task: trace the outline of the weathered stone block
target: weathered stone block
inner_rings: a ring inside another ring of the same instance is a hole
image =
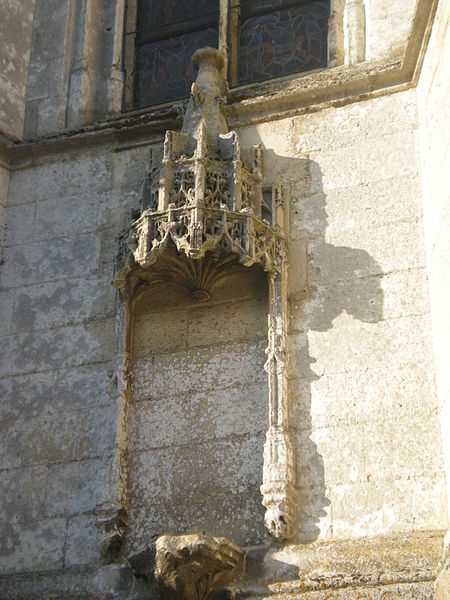
[[[18,467],[22,464],[23,454],[23,424],[19,421],[13,418],[9,418],[1,421],[0,428],[1,439],[0,444],[1,451],[0,456],[0,464],[2,469],[8,469]]]
[[[110,399],[108,404],[99,405],[92,408],[83,407],[77,414],[76,440],[74,456],[78,459],[93,458],[100,458],[110,453],[114,448],[116,441],[116,435],[118,427],[119,413],[119,409],[114,400]]]
[[[135,325],[134,351],[137,358],[147,355],[157,355],[185,350],[187,342],[188,328],[188,315],[186,311],[175,308],[170,310],[166,310],[159,311],[138,319]]]
[[[176,395],[158,399],[141,401],[137,409],[131,412],[130,423],[130,445],[136,451],[188,443],[192,442],[193,429],[197,424],[190,419],[191,409],[189,395]]]
[[[430,356],[431,348],[431,342],[429,334],[429,316],[407,317],[399,319],[382,320],[377,323],[366,323],[353,319],[347,315],[343,314],[333,321],[333,328],[323,333],[313,332],[308,333],[310,345],[309,349],[311,357],[315,359],[313,370],[319,376],[328,373],[340,372],[360,369],[361,361],[368,357],[380,368],[390,368],[394,366],[413,365],[423,360],[423,356]],[[297,351],[294,346],[293,353]]]
[[[258,384],[249,383],[244,385],[237,385],[221,389],[213,389],[203,392],[194,393],[190,395],[191,407],[191,435],[194,440],[203,441],[235,435],[252,434],[265,431],[268,425],[268,387],[266,381]]]
[[[49,463],[70,460],[74,458],[75,448],[77,433],[77,414],[72,412],[67,411],[50,414],[45,414],[33,419],[28,420],[20,425],[22,435],[20,446],[22,449],[22,459],[24,464],[43,463]]]
[[[41,57],[38,58],[33,51],[33,59],[29,66],[27,88],[27,100],[38,99],[50,96],[56,97],[61,90],[61,74],[64,64],[64,44],[60,50],[58,47],[61,42],[59,35],[54,36],[45,36],[47,45],[46,50],[42,49]],[[55,33],[59,33],[57,28]],[[42,38],[40,42],[42,45]],[[63,28],[62,32],[65,33]]]
[[[17,528],[31,523],[35,523],[40,517],[46,513],[47,493],[48,467],[41,465],[37,465],[30,467],[20,467],[16,469],[4,470],[0,471],[0,506],[2,517],[5,522],[10,522]]]
[[[0,376],[16,374],[20,375],[38,370],[65,368],[73,366],[112,360],[115,338],[115,320],[93,322],[89,324],[67,327],[43,333],[20,334],[4,338],[3,352],[4,358],[0,367]],[[75,354],[73,348],[77,349]]]
[[[24,240],[31,241],[35,241],[34,233],[35,207],[35,203],[31,203],[25,208],[21,205],[5,206],[4,211],[4,218],[5,224],[2,237],[3,247],[21,244]],[[5,203],[6,205],[6,196]]]
[[[189,328],[188,341],[189,347],[226,344],[232,341],[250,341],[261,338],[265,339],[267,330],[267,298],[239,300],[238,304],[221,304],[191,310],[189,317]]]
[[[99,264],[99,240],[95,234],[86,234],[70,238],[55,238],[50,241],[39,242],[22,246],[18,245],[6,247],[3,253],[4,264],[2,268],[1,283],[4,288],[21,286],[64,278],[81,276],[97,271]]]
[[[36,203],[35,221],[33,234],[36,239],[50,239],[54,237],[67,236],[71,237],[78,234],[88,233],[108,227],[113,219],[113,207],[109,207],[107,203],[111,194],[97,194],[93,196],[86,193],[82,194],[76,194],[66,197],[51,196]]]
[[[10,290],[0,292],[0,312],[1,316],[0,323],[0,336],[7,335],[10,333],[11,329],[13,308],[14,296],[14,292]]]
[[[27,70],[32,39],[34,0],[25,0],[21,3],[17,0],[5,0],[2,6],[3,12],[2,20],[0,24],[0,70],[2,77],[0,84],[0,127],[2,131],[14,136],[21,137],[23,129],[23,121],[25,109],[25,100],[27,81]]]
[[[151,148],[150,144],[147,146],[141,146],[136,148],[124,150],[120,150],[113,155],[112,160],[112,183],[113,187],[122,190],[131,189],[140,191],[144,177],[147,173],[149,167],[149,163]]]
[[[79,194],[90,194],[111,189],[111,173],[110,158],[108,154],[90,153],[84,153],[80,155],[76,155],[71,159],[53,161],[35,165],[31,168],[15,171],[11,174],[8,198],[9,205],[20,204],[26,204],[33,201],[47,200],[51,198],[75,196]],[[42,120],[45,115],[41,115]]]
[[[50,516],[55,515],[63,515],[67,516],[90,511],[97,505],[105,502],[112,463],[112,457],[106,456],[101,459],[88,459],[50,465],[47,486],[47,504],[45,513]]]
[[[183,394],[195,390],[205,390],[233,385],[237,383],[244,384],[262,382],[266,381],[266,375],[263,369],[265,358],[266,341],[250,342],[240,342],[223,345],[218,353],[217,348],[210,348],[192,349],[185,353],[176,353],[172,355],[155,356],[153,360],[139,359],[135,362],[135,381],[136,399],[162,396],[166,394],[167,381],[171,381],[171,394]],[[220,369],[215,372],[218,365],[222,365]]]
[[[311,434],[304,432],[297,436],[298,485],[303,488],[329,485],[333,482],[341,484],[353,482],[363,479],[365,475],[365,449],[363,437],[355,434],[355,428],[351,426],[341,426],[334,428],[322,428],[313,430]]]
[[[95,522],[96,517],[92,515],[76,515],[68,518],[67,535],[67,543],[65,549],[65,566],[88,565],[94,565],[101,562],[101,558],[99,550],[102,536],[101,531],[96,527]]]
[[[292,422],[299,429],[317,428],[326,426],[333,427],[339,425],[377,422],[381,423],[388,419],[428,420],[429,416],[436,413],[434,375],[427,362],[417,362],[414,367],[415,376],[411,378],[411,365],[393,366],[389,369],[374,368],[369,370],[351,371],[330,374],[324,373],[319,377],[298,379],[291,382],[293,409]],[[345,395],[337,400],[337,390],[345,390]]]
[[[413,0],[407,0],[400,6],[396,6],[397,10],[392,10],[392,6],[386,0],[382,0],[374,4],[371,14],[371,31],[369,56],[374,59],[382,57],[393,51],[398,51],[404,49],[410,25],[410,20],[413,15],[416,4]]]
[[[4,401],[0,408],[1,420],[18,419],[25,414],[28,419],[57,411],[81,409],[85,410],[91,407],[101,407],[112,402],[106,391],[111,382],[111,361],[107,363],[90,366],[77,366],[72,368],[33,373],[0,379],[0,393]]]
[[[327,191],[326,195],[319,190],[314,196],[299,197],[295,205],[304,210],[304,220],[296,219],[292,225],[293,234],[305,232],[311,235],[323,235],[329,226],[341,227],[343,231],[366,226],[368,238],[372,235],[372,229],[384,226],[388,223],[407,222],[416,222],[421,212],[420,199],[421,201],[420,178],[409,176],[394,176],[393,179],[360,183],[353,187],[338,188]]]
[[[368,482],[351,484],[327,488],[326,494],[332,505],[333,517],[333,534],[336,538],[359,537],[381,533],[415,530],[438,530],[446,528],[446,499],[442,493],[443,473],[422,477],[378,479],[375,475]]]
[[[61,280],[40,285],[30,286],[16,289],[13,320],[13,332],[44,330],[51,327],[62,327],[85,321],[108,318],[114,316],[115,308],[116,292],[110,283],[110,278],[99,278],[96,274],[95,276]]]
[[[415,96],[412,91],[406,91],[394,95],[386,95],[367,102],[351,103],[341,107],[333,108],[296,117],[292,120],[291,141],[299,153],[306,154],[312,152],[325,152],[337,148],[347,149],[362,142],[379,143],[380,138],[397,133],[403,134],[408,131],[417,129],[417,108]]]
[[[346,160],[344,166],[341,159],[342,153],[342,148],[331,149],[326,152],[314,153],[310,155],[311,159],[317,162],[319,169],[315,176],[312,189],[316,191],[322,190],[326,193],[337,188],[346,188],[382,180],[389,180],[396,176],[407,176],[416,177],[418,173],[418,165],[416,151],[416,139],[413,133],[394,133],[380,138],[376,145],[370,140],[364,140],[346,149]],[[413,160],[410,153],[403,152],[405,147],[414,147]],[[374,164],[378,165],[377,169],[372,168]]]
[[[438,415],[434,414],[426,418],[414,418],[410,419],[388,418],[382,422],[366,422],[364,429],[364,447],[366,476],[399,479],[408,479],[408,477],[423,477],[444,471],[443,457],[440,451],[441,445],[441,428]]]
[[[405,271],[397,271],[386,274],[381,281],[381,286],[383,294],[383,316],[386,319],[417,315],[424,315],[429,312],[428,277],[426,270],[424,268],[412,269]]]
[[[320,483],[315,487],[298,488],[298,492],[299,504],[297,530],[297,538],[299,543],[304,544],[308,544],[317,540],[330,540],[333,536],[333,526],[332,522],[333,510],[332,504],[326,494],[326,489],[323,483]],[[302,467],[305,463],[302,460],[302,464],[298,466],[298,470],[301,474]],[[323,476],[318,475],[317,482],[323,481]]]
[[[3,533],[1,541],[0,551],[3,573],[10,573],[35,570],[48,570],[62,568],[66,528],[66,518],[55,518],[54,519],[40,520],[22,526],[19,522],[12,520],[2,524],[1,528]]]
[[[157,498],[150,502],[132,508],[130,515],[129,545],[130,551],[136,550],[148,541],[149,537],[154,534],[159,534],[163,531],[203,531],[209,535],[217,535],[226,533],[229,538],[241,545],[248,545],[268,542],[268,537],[264,529],[264,507],[262,506],[260,494],[251,494],[248,489],[244,492],[225,492],[219,489],[211,488],[211,496],[207,496],[208,502],[195,498],[187,503],[185,495],[177,496],[173,495],[170,503]]]
[[[259,489],[262,479],[262,451],[264,436],[240,437],[235,436],[226,440],[188,446],[174,446],[132,454],[130,470],[133,475],[131,482],[131,496],[132,500],[130,525],[134,531],[130,534],[138,548],[143,539],[139,530],[144,529],[145,518],[154,525],[151,534],[163,531],[180,531],[187,528],[191,530],[201,529],[213,534],[220,531],[229,533],[232,522],[236,522],[233,533],[241,532],[237,540],[240,544],[243,539],[254,539],[255,532],[263,530],[263,519],[254,523],[249,506],[256,507],[262,512]]]

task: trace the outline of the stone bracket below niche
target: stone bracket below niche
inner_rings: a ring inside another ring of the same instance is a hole
[[[207,600],[214,588],[222,587],[235,579],[243,576],[245,572],[245,555],[239,548],[223,537],[210,537],[200,534],[189,535],[171,536],[167,535],[159,537],[156,542],[155,570],[154,575],[159,587],[161,600]]]

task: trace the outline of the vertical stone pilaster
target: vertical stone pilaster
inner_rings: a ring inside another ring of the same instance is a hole
[[[280,260],[279,271],[269,274],[269,304],[267,360],[265,366],[269,381],[269,423],[264,450],[263,484],[261,490],[266,511],[265,518],[265,525],[272,537],[278,541],[288,540],[293,537],[296,523],[296,475],[294,446],[289,424],[288,387],[289,355],[287,344],[288,305],[287,294],[287,262],[283,256]]]
[[[345,31],[345,63],[348,65],[359,63],[365,61],[366,31],[366,21],[364,0],[346,0],[344,19]]]
[[[116,403],[117,409],[117,415],[114,450],[109,466],[109,476],[104,502],[93,509],[97,518],[96,525],[102,534],[99,551],[104,560],[108,563],[114,562],[120,558],[125,547],[128,518],[128,451],[127,447],[128,439],[128,412],[132,380],[130,353],[133,312],[131,307],[133,302],[133,286],[121,288],[123,293],[118,298],[116,321],[117,343],[115,373],[108,390],[112,401]]]
[[[92,112],[92,85],[90,72],[92,67],[91,62],[91,49],[95,28],[93,14],[95,0],[76,0],[72,10],[68,17],[72,21],[73,37],[73,45],[66,50],[71,54],[70,64],[67,75],[66,121],[65,125],[69,127],[76,127],[87,123],[91,120]]]
[[[344,43],[344,27],[343,23],[344,17],[344,6],[345,0],[331,0],[330,5],[330,10],[328,32],[328,67],[334,67],[344,63],[345,54]]]
[[[125,6],[126,0],[116,0],[116,10],[114,22],[114,37],[112,62],[108,84],[108,111],[109,115],[119,115],[122,109],[124,78],[124,74],[122,61],[125,32],[124,28],[125,12]]]

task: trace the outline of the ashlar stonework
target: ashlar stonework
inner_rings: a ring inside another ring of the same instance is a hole
[[[450,369],[449,159],[450,0],[329,0],[327,63],[324,68],[246,85],[235,85],[240,0],[218,0],[218,50],[198,54],[199,77],[191,97],[132,111],[135,36],[139,28],[137,0],[0,0],[0,232],[0,597],[10,600],[60,598],[74,600],[157,600],[161,595],[155,576],[158,544],[162,594],[227,599],[449,600]],[[297,2],[263,1],[254,4],[271,11]],[[230,19],[236,36],[228,38]]]

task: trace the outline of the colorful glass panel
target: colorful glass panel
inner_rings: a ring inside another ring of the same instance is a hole
[[[218,47],[219,0],[174,0],[166,2],[159,0],[140,0],[138,6],[135,57],[134,94],[136,107],[153,105],[189,96],[190,87],[195,78],[195,73],[191,63],[192,54],[199,48],[206,46]]]
[[[240,26],[239,53],[239,83],[245,83],[254,82],[326,66],[327,62],[327,48],[329,1],[319,0],[310,3],[290,7],[242,19]]]
[[[196,49],[205,46],[217,46],[217,29],[210,28],[206,30],[198,31],[146,44],[136,50],[135,94],[138,106],[147,106],[189,96],[190,87],[195,78],[196,74],[191,63],[191,58]]]

